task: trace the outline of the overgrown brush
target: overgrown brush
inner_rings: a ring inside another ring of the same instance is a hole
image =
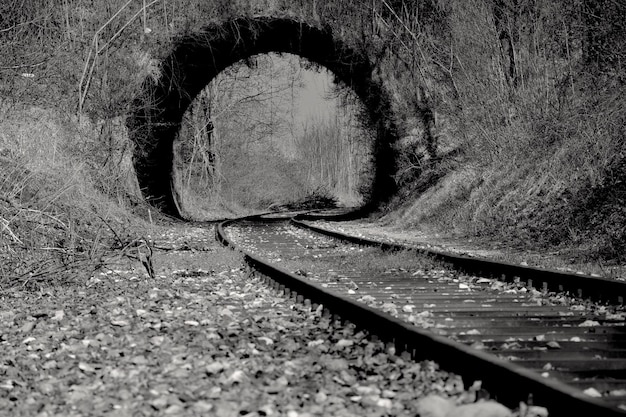
[[[129,202],[136,193],[131,184],[120,179],[133,173],[124,172],[124,164],[118,165],[115,177],[111,166],[101,161],[124,159],[123,152],[111,152],[108,158],[91,147],[101,136],[99,130],[64,118],[54,112],[36,108],[6,111],[0,126],[0,285],[4,287],[18,284],[37,285],[71,279],[83,279],[102,266],[107,258],[126,255],[118,250],[137,237],[145,234],[146,225],[131,214]]]
[[[625,86],[626,29],[622,23],[626,13],[626,7],[618,2],[535,2],[531,8],[524,2],[474,0],[449,2],[431,10],[438,18],[420,28],[418,41],[413,44],[413,54],[406,47],[394,55],[400,60],[416,62],[420,76],[411,80],[403,69],[396,71],[394,88],[399,96],[406,83],[423,86],[424,94],[417,94],[419,103],[430,106],[436,117],[429,136],[429,124],[423,120],[416,129],[414,145],[401,149],[399,180],[404,182],[399,212],[390,215],[404,225],[436,226],[438,230],[470,236],[485,236],[524,248],[548,248],[566,251],[574,256],[616,261],[623,259],[626,223],[623,207],[626,203],[622,181],[626,151],[623,133],[626,117],[624,102]],[[433,147],[429,147],[428,137],[435,138],[435,156],[454,155],[454,159],[441,158],[442,165],[433,163]],[[439,27],[438,34],[429,30]]]
[[[326,209],[338,207],[339,203],[338,199],[328,190],[322,187],[310,191],[305,195],[297,200],[287,201],[280,203],[273,203],[268,208],[273,211],[306,210]]]
[[[59,184],[58,179],[46,178],[25,168],[18,163],[3,158],[0,162],[0,174],[4,179],[0,187],[0,225],[2,229],[2,245],[0,249],[0,284],[4,287],[18,282],[25,284],[91,273],[100,262],[104,237],[94,225],[95,219],[76,207],[64,204],[67,198],[64,193],[69,191],[68,184]]]

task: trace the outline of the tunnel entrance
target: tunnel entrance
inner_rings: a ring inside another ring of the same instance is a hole
[[[370,195],[372,178],[371,148],[375,140],[373,133],[361,126],[362,105],[351,89],[335,84],[331,72],[303,58],[287,53],[272,53],[253,56],[237,63],[218,74],[196,97],[186,111],[174,145],[174,162],[173,175],[180,206],[186,219],[201,221],[260,211],[338,207],[360,208]]]
[[[184,113],[199,93],[221,72],[237,62],[255,55],[273,52],[295,54],[329,70],[339,83],[350,88],[364,105],[364,126],[376,134],[373,149],[373,181],[367,206],[372,207],[390,197],[396,189],[393,179],[395,164],[391,144],[398,138],[389,99],[379,81],[375,79],[370,61],[366,54],[348,47],[334,37],[330,30],[322,29],[292,19],[261,17],[257,18],[240,18],[218,25],[210,25],[197,32],[180,38],[169,55],[161,62],[161,76],[157,80],[147,79],[144,83],[142,93],[135,100],[133,110],[127,121],[130,138],[135,143],[134,162],[139,184],[147,201],[169,215],[181,217],[182,213],[173,179],[173,144],[181,125]]]

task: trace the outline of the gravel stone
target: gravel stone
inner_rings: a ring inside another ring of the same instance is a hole
[[[156,276],[153,280],[138,265],[127,261],[111,264],[85,282],[71,282],[43,287],[34,293],[20,288],[1,293],[0,316],[9,319],[0,321],[1,346],[0,361],[0,414],[15,416],[81,416],[88,415],[151,416],[156,414],[183,416],[209,415],[290,416],[416,416],[418,400],[433,393],[460,405],[476,400],[476,384],[466,390],[456,382],[453,390],[445,389],[460,378],[439,369],[435,362],[413,362],[363,333],[322,316],[322,312],[281,297],[247,272],[238,254],[214,244],[212,229],[176,226],[162,229],[152,238],[161,249],[154,252]]]

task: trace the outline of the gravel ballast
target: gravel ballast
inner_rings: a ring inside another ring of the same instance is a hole
[[[155,239],[158,249],[154,254],[157,277],[151,280],[138,264],[119,262],[84,282],[43,285],[37,290],[14,289],[2,292],[0,314],[0,415],[23,416],[82,416],[89,415],[144,416],[162,415],[267,416],[444,416],[461,415],[457,405],[475,401],[479,383],[466,390],[459,377],[438,369],[436,363],[413,361],[348,326],[335,323],[321,313],[280,296],[247,273],[238,254],[218,246],[212,241],[213,230],[178,226],[165,230]],[[484,403],[480,406],[499,407],[494,403]]]

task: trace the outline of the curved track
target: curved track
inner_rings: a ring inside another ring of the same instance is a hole
[[[461,375],[467,380],[482,380],[485,388],[507,405],[513,406],[531,396],[536,404],[548,407],[552,415],[626,415],[621,409],[626,405],[626,333],[624,314],[620,305],[626,285],[610,281],[491,262],[434,252],[425,254],[444,261],[452,268],[466,272],[459,273],[416,260],[415,267],[384,267],[384,260],[376,263],[382,267],[372,268],[370,259],[385,259],[381,249],[399,251],[402,247],[354,238],[317,230],[334,236],[328,237],[301,228],[309,226],[284,219],[265,217],[221,224],[217,230],[219,240],[243,251],[251,266],[293,295],[324,306],[332,312],[409,352],[416,358],[433,359],[443,367]],[[596,301],[584,300],[561,293],[547,292],[550,287],[588,296]],[[528,279],[540,285],[541,291],[529,286]],[[615,301],[614,305],[600,304],[606,299]],[[339,241],[339,236],[354,242]],[[368,248],[362,245],[374,245],[380,248]],[[587,394],[603,395],[597,399]],[[468,275],[467,270],[481,274]],[[496,275],[501,279],[485,278]]]

